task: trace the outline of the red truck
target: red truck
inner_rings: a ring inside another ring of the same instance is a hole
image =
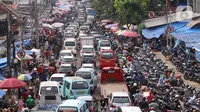
[[[124,82],[123,71],[122,72],[121,68],[117,67],[104,67],[101,72],[101,76],[100,81],[101,81],[100,85],[100,89],[101,95],[103,95],[105,97],[109,96],[111,93],[116,92],[127,92],[128,94],[128,89],[126,83]]]

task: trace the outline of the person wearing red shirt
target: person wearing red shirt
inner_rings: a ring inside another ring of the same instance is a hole
[[[132,62],[132,60],[131,56],[128,56],[127,58],[129,62]]]
[[[154,97],[153,93],[151,92],[150,91],[148,98],[147,96],[147,101],[148,103],[152,102],[152,101]]]
[[[28,91],[25,89],[25,93],[24,91],[23,96],[24,100],[23,98],[24,102],[25,102],[29,95]]]

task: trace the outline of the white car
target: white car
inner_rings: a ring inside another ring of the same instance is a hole
[[[80,68],[80,69],[76,71],[75,76],[78,76],[83,78],[87,80],[90,85],[90,91],[93,92],[94,92],[94,91],[97,87],[97,82],[98,84],[97,79],[97,77],[94,69],[90,68]]]
[[[110,94],[109,99],[110,111],[112,112],[116,110],[116,107],[127,106],[131,106],[131,100],[129,96],[129,93],[127,92],[114,92]]]
[[[99,52],[102,50],[110,50],[112,46],[111,47],[111,42],[108,40],[100,40],[98,41],[97,50],[99,50]]]
[[[95,53],[96,55],[95,51],[94,46],[90,45],[83,45],[81,50],[80,51],[80,55],[82,58],[83,54],[93,54],[95,58]]]
[[[77,47],[77,43],[76,39],[72,38],[68,38],[64,40],[64,43],[63,48],[66,50],[71,50],[74,55],[78,54],[77,53],[77,49],[76,51]]]
[[[73,57],[75,56],[63,56],[61,60],[59,60],[59,65],[58,66],[62,64],[71,64],[76,67],[76,63],[77,59],[75,58]]]
[[[59,60],[60,60],[65,56],[70,56],[74,57],[73,53],[71,52],[73,51],[67,50],[61,50]]]
[[[90,64],[86,63],[85,65],[85,63],[81,65],[83,66],[80,68],[93,68],[94,70],[94,64]]]

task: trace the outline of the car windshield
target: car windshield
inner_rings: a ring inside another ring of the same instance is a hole
[[[93,66],[85,65],[83,65],[82,68],[95,68]]]
[[[77,108],[75,107],[66,107],[62,106],[64,107],[59,107],[58,110],[58,112],[78,112]]]
[[[114,57],[114,53],[112,52],[103,52],[102,55],[103,58],[106,59],[112,59]]]
[[[129,98],[127,97],[114,97],[113,99],[113,103],[130,103]]]
[[[76,76],[79,76],[85,79],[91,79],[91,73],[89,72],[78,72],[77,71]]]
[[[72,85],[72,89],[88,89],[89,87],[88,83],[85,81],[76,81],[78,82],[73,82]]]
[[[73,55],[69,52],[65,52],[67,53],[60,53],[60,56],[71,56]]]
[[[100,42],[100,47],[110,47],[110,42],[108,41],[104,41]]]
[[[65,42],[65,46],[75,46],[75,42]]]
[[[51,81],[61,82],[63,79],[63,77],[51,77]]]
[[[48,86],[46,87],[41,87],[41,89],[40,94],[53,93],[58,93],[58,88],[55,86],[51,87],[53,86],[50,87]]]
[[[90,53],[94,52],[94,49],[92,48],[83,48],[83,53]]]

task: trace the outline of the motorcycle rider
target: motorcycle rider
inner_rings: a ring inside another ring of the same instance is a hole
[[[108,105],[108,100],[106,98],[105,99],[103,95],[101,95],[100,103],[101,107],[101,111],[105,109],[104,108]]]

